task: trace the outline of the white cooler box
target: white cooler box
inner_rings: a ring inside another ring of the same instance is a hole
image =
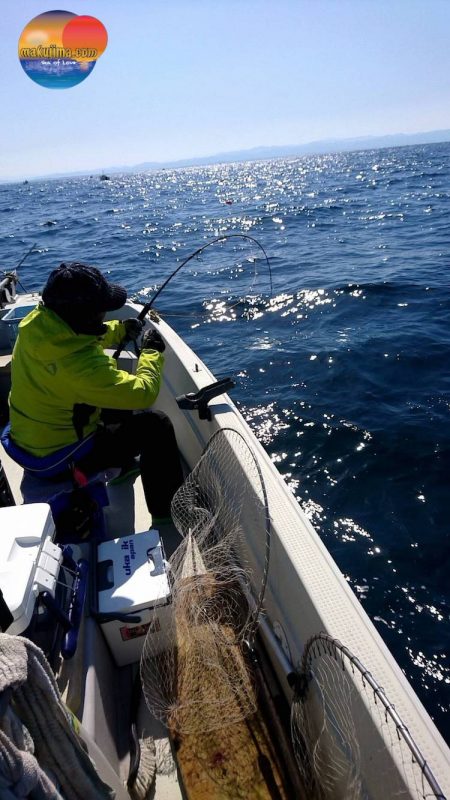
[[[63,556],[60,548],[52,542],[55,528],[49,505],[42,503],[0,508],[0,586],[5,601],[13,617],[13,621],[6,630],[8,634],[17,635],[23,633],[28,627],[34,614],[36,599],[41,592],[46,591],[54,598],[57,580]]]
[[[99,544],[97,550],[97,576],[98,610],[103,632],[118,666],[129,664],[139,660],[146,634],[155,637],[155,648],[162,650],[165,646],[165,630],[170,620],[171,610],[170,588],[162,545],[158,530],[150,530]],[[110,615],[119,614],[121,619],[101,620],[104,614]],[[140,621],[127,620],[126,615],[139,616]]]

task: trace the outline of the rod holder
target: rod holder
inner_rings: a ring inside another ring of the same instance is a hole
[[[211,411],[208,406],[209,402],[214,398],[229,391],[236,386],[235,381],[228,377],[215,382],[204,387],[196,393],[190,393],[182,395],[176,398],[177,405],[182,410],[198,410],[200,420],[212,420]]]

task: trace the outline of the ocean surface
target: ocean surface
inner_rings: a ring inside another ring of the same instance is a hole
[[[20,276],[26,290],[41,289],[50,270],[66,259],[93,262],[134,293],[149,297],[181,260],[209,240],[227,233],[245,233],[259,240],[270,257],[273,276],[272,299],[266,262],[256,245],[235,239],[208,248],[199,259],[192,260],[168,285],[155,305],[218,376],[234,375],[239,383],[232,396],[285,478],[445,738],[450,742],[450,636],[449,613],[450,551],[450,371],[450,143],[172,170],[98,180],[98,176],[0,186],[0,268],[12,269],[35,241],[38,248],[21,267]]]

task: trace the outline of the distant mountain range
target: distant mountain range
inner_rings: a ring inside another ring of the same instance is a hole
[[[86,175],[93,175],[121,173],[135,173],[166,168],[173,168],[245,161],[249,161],[316,154],[320,154],[366,150],[433,143],[440,143],[450,141],[450,129],[410,134],[392,134],[380,136],[371,136],[343,139],[332,139],[320,140],[298,145],[272,146],[260,146],[249,149],[218,153],[213,155],[162,162],[144,162],[134,165],[118,165],[100,169],[42,175],[38,178],[56,178]]]
[[[128,169],[133,172],[170,167],[190,166],[258,160],[314,154],[322,154],[345,151],[351,151],[443,142],[450,141],[450,129],[429,132],[410,134],[398,134],[340,139],[319,140],[299,145],[267,146],[260,146],[245,150],[224,152],[205,157],[192,158],[163,163],[144,162]]]

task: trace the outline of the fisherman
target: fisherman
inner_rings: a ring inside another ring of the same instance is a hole
[[[136,341],[145,324],[137,318],[104,322],[105,314],[123,307],[127,297],[126,289],[108,281],[97,268],[75,262],[62,265],[51,272],[42,294],[42,302],[19,324],[19,332],[12,359],[11,377],[9,441],[4,444],[10,455],[26,469],[51,480],[71,474],[91,476],[109,467],[122,467],[134,463],[135,457],[140,456],[140,470],[147,505],[154,521],[169,517],[171,498],[183,479],[173,426],[167,416],[159,412],[146,412],[158,397],[164,360],[165,343],[158,331],[150,329],[143,334],[141,351],[135,376],[117,368],[116,361],[103,351],[117,345],[124,339]],[[102,409],[131,412],[120,416],[113,425],[102,420]]]

